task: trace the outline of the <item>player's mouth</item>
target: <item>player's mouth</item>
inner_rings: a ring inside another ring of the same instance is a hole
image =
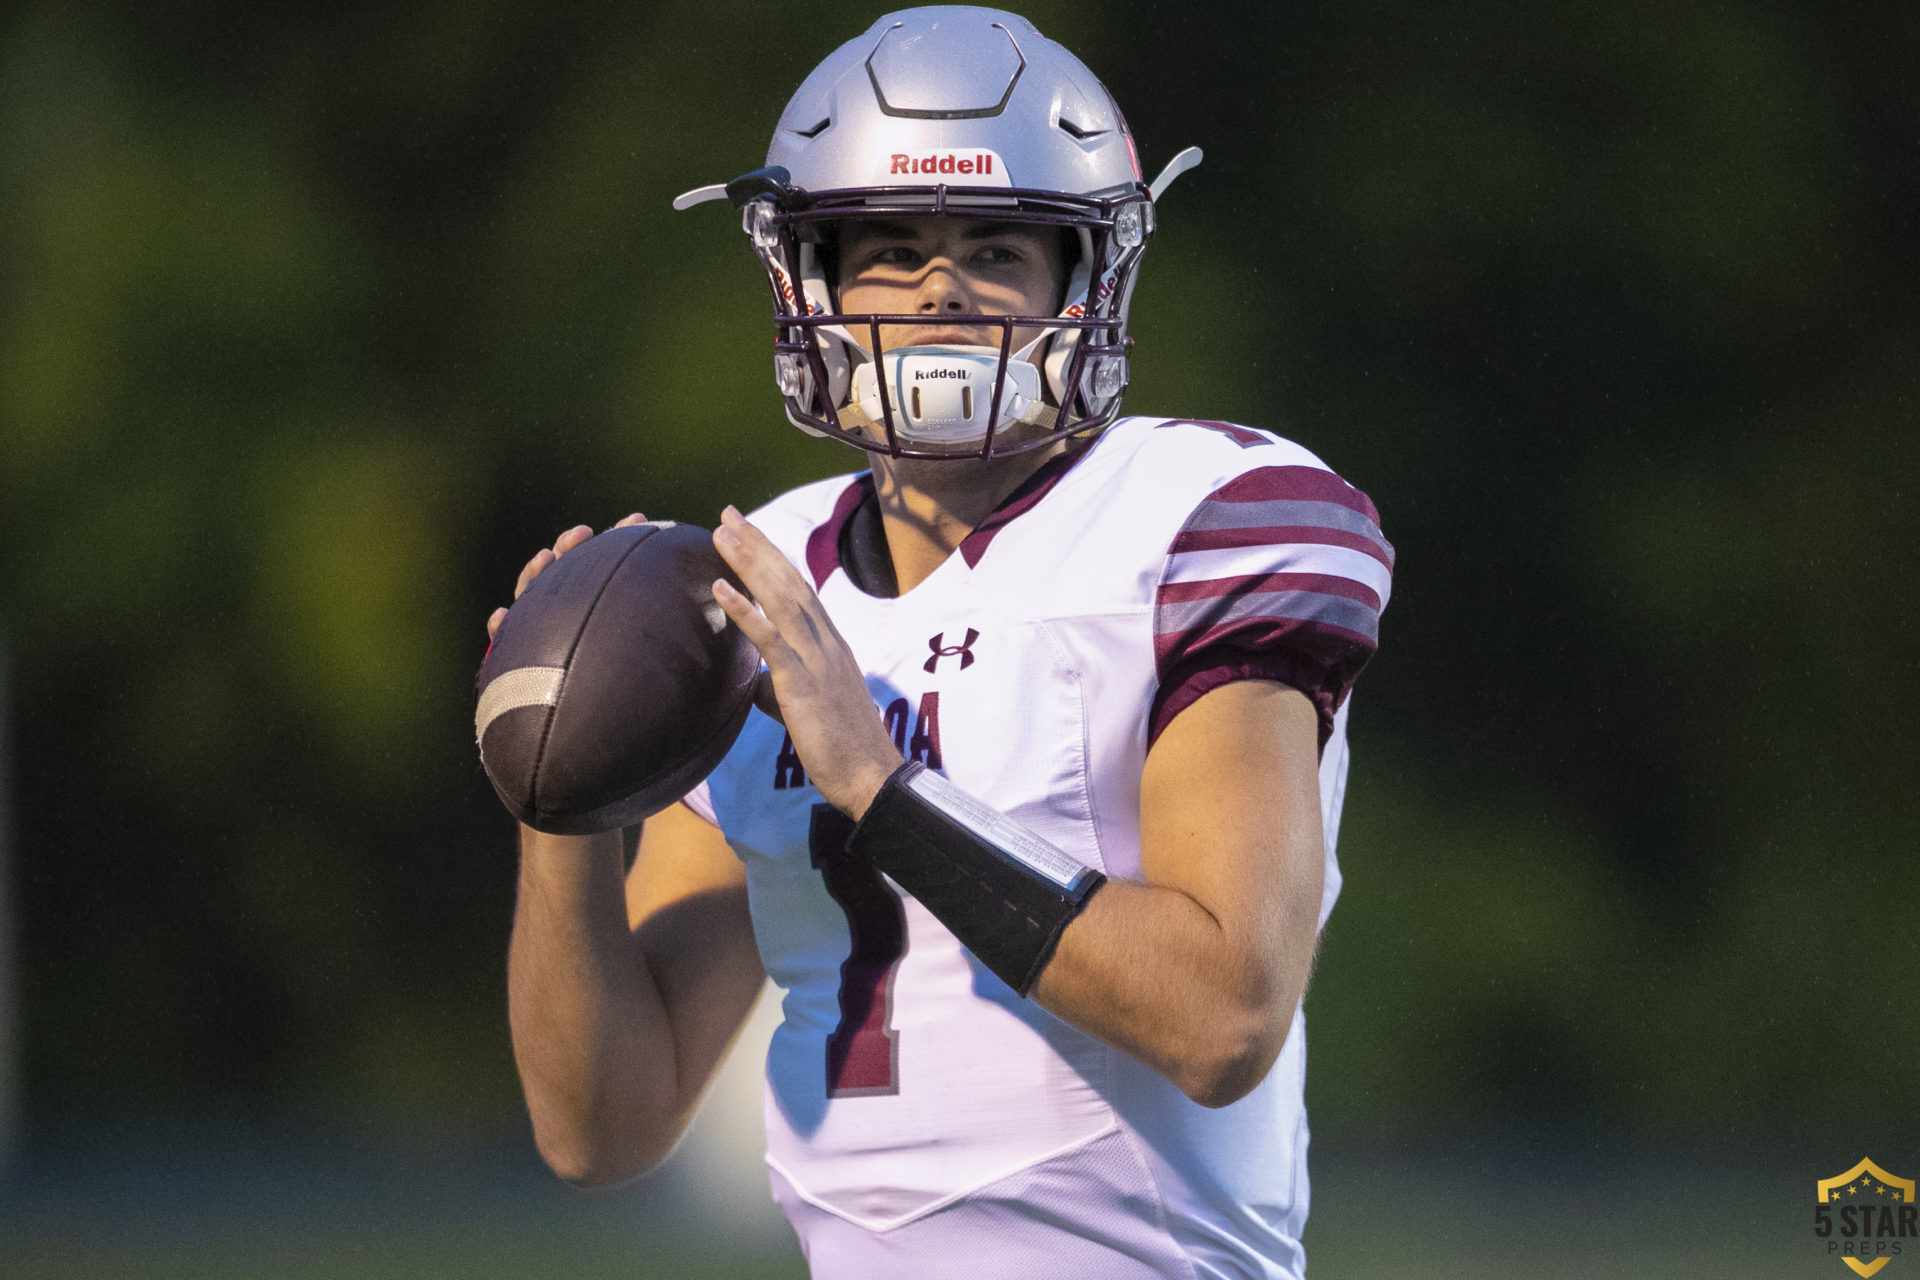
[[[990,331],[985,326],[970,328],[907,328],[903,326],[882,326],[882,338],[888,350],[908,346],[999,346],[1000,335],[998,331]]]

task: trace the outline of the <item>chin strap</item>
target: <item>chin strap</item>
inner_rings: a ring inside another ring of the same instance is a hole
[[[870,421],[883,421],[890,408],[895,436],[910,443],[963,448],[985,440],[991,418],[1005,425],[1032,422],[1038,410],[1045,407],[1039,372],[1030,362],[1001,358],[1000,349],[987,345],[935,345],[892,349],[852,370],[850,404],[857,405]]]

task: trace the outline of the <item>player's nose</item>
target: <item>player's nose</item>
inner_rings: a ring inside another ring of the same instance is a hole
[[[954,266],[943,259],[937,259],[932,262],[922,279],[916,300],[916,308],[920,313],[967,312],[972,310],[971,301],[964,281]]]

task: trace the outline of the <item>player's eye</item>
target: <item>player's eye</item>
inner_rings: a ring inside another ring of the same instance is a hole
[[[973,259],[977,262],[990,265],[1013,265],[1023,260],[1023,255],[1016,248],[1006,245],[988,245],[978,250]]]
[[[921,259],[919,252],[911,246],[903,245],[894,245],[875,250],[868,258],[869,265],[884,266],[909,267],[917,265]]]

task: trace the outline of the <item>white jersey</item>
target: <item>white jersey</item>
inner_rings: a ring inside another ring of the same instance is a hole
[[[1012,993],[915,900],[843,847],[849,824],[812,789],[781,725],[755,711],[727,759],[687,803],[718,824],[747,867],[753,925],[766,971],[787,993],[767,1064],[766,1123],[773,1184],[818,1277],[1300,1277],[1308,1202],[1303,1023],[1298,1010],[1277,1065],[1244,1100],[1211,1111],[1192,1102],[1163,1076]],[[1309,694],[1322,712],[1320,788],[1327,854],[1322,923],[1340,888],[1335,843],[1347,761],[1345,691],[1373,649],[1392,558],[1370,503],[1299,446],[1230,424],[1125,418],[1081,453],[1049,461],[923,582],[895,599],[859,589],[841,564],[840,531],[872,490],[871,476],[840,477],[792,490],[749,517],[806,573],[866,673],[869,690],[901,750],[1108,877],[1140,877],[1140,777],[1152,736],[1199,694],[1235,678],[1279,678]]]

